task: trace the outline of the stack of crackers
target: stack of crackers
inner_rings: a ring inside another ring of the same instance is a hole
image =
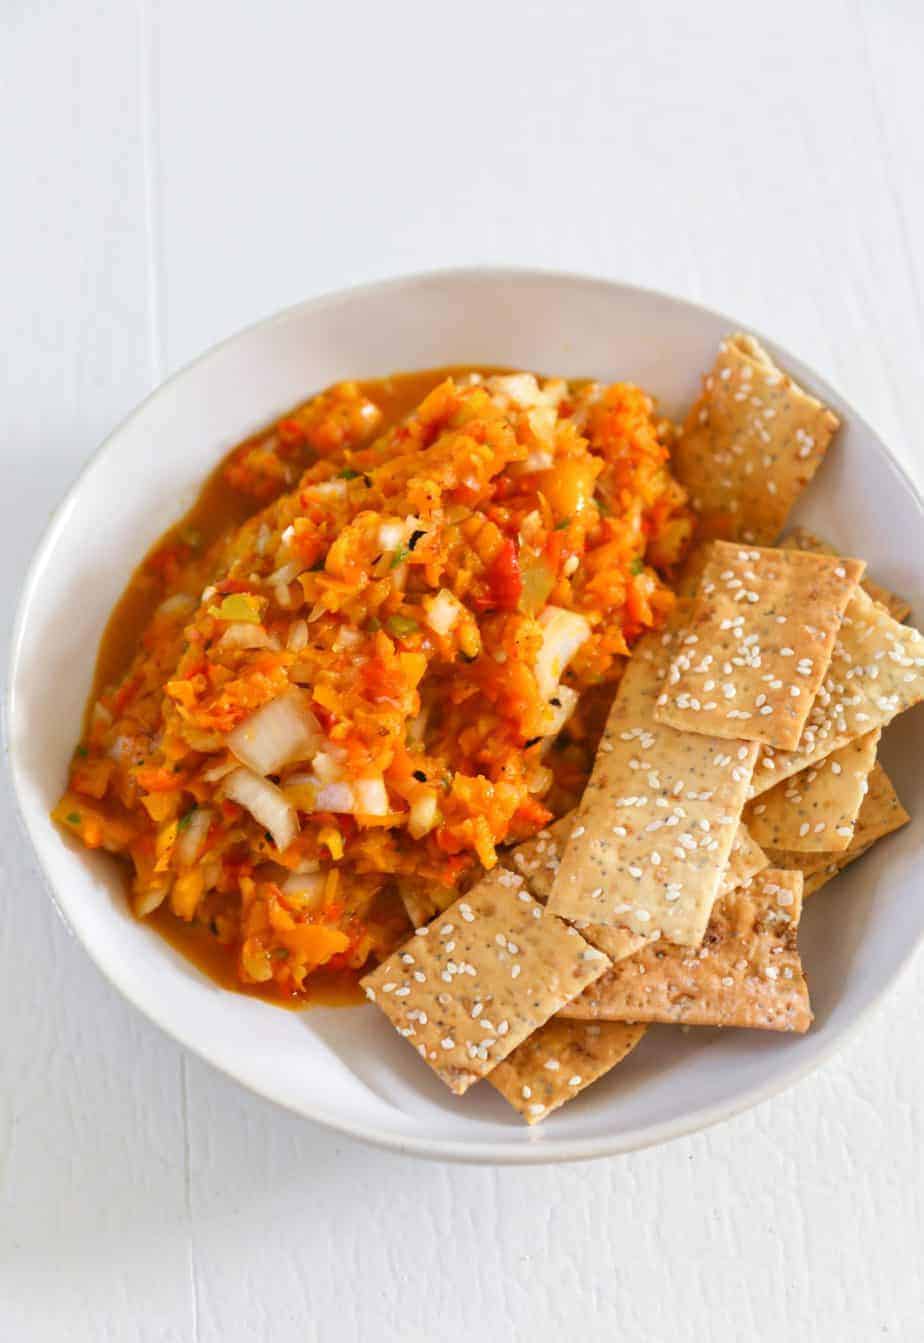
[[[924,636],[903,624],[909,607],[866,577],[866,566],[800,529],[775,545],[793,504],[822,460],[838,423],[834,414],[780,371],[752,337],[737,335],[725,341],[680,436],[672,464],[700,517],[700,539],[686,567],[670,624],[638,642],[624,672],[580,807],[509,854],[467,894],[418,928],[414,937],[363,980],[366,992],[453,1093],[486,1078],[530,1124],[542,1119],[624,1060],[653,1022],[805,1032],[813,1018],[798,945],[802,901],[908,819],[877,756],[881,733],[894,717],[924,698]],[[415,913],[434,913],[418,892]]]

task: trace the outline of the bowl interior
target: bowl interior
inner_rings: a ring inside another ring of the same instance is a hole
[[[63,839],[47,818],[64,782],[102,628],[127,576],[147,547],[191,503],[206,472],[230,445],[308,393],[340,378],[450,363],[479,362],[637,382],[657,395],[667,413],[683,413],[722,336],[738,325],[720,315],[661,295],[598,281],[523,272],[458,272],[392,282],[304,304],[229,340],[165,384],[109,440],[81,477],[52,522],[27,580],[14,641],[8,728],[12,765],[22,813],[60,910],[99,966],[142,1011],[192,1049],[245,1084],[309,1117],[404,1150],[456,1158],[526,1161],[572,1158],[624,1150],[690,1130],[772,1093],[811,1067],[892,981],[924,929],[924,906],[914,899],[916,857],[924,825],[923,780],[914,763],[924,751],[924,713],[911,713],[884,735],[883,758],[914,820],[809,903],[800,937],[817,1020],[807,1037],[655,1028],[628,1061],[536,1130],[528,1131],[489,1086],[481,1085],[460,1101],[451,1096],[373,1008],[287,1012],[220,990],[127,911],[119,875],[110,861]],[[869,427],[820,379],[767,341],[781,363],[838,410],[845,421],[827,462],[799,508],[797,518],[868,563],[875,577],[924,610],[922,567],[911,538],[920,536],[921,506],[915,492]]]

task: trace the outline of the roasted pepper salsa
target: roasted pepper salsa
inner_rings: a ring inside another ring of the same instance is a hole
[[[645,629],[661,626],[674,600],[668,582],[691,537],[692,515],[668,464],[675,430],[640,388],[463,368],[337,384],[234,449],[211,477],[193,511],[164,537],[136,571],[106,630],[84,730],[55,819],[83,844],[122,856],[129,872],[131,906],[224,982],[288,1003],[307,1001],[332,983],[349,984],[406,936],[417,901],[444,906],[496,860],[498,847],[527,838],[574,803],[583,788],[601,722],[631,646]]]

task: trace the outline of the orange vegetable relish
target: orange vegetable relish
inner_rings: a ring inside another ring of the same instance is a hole
[[[673,429],[640,388],[469,371],[425,382],[429,390],[408,415],[385,414],[395,382],[338,384],[233,451],[222,468],[226,520],[209,539],[181,523],[151,554],[135,579],[155,606],[129,658],[95,695],[55,819],[90,848],[102,847],[130,861],[133,912],[195,926],[223,950],[241,986],[262,986],[280,999],[306,999],[318,967],[355,975],[406,937],[416,895],[442,907],[497,860],[497,847],[527,838],[573,802],[585,783],[596,730],[634,640],[663,622],[674,600],[667,583],[693,529],[685,495],[668,470]]]

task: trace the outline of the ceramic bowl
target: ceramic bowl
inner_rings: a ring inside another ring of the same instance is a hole
[[[491,1087],[482,1084],[460,1100],[450,1094],[373,1007],[286,1011],[219,989],[128,911],[120,870],[105,854],[88,852],[62,836],[47,817],[63,786],[105,621],[132,569],[155,539],[188,508],[208,471],[230,446],[311,392],[342,378],[464,362],[520,367],[548,373],[635,381],[655,394],[666,412],[679,416],[692,399],[723,335],[750,324],[665,295],[589,278],[511,270],[468,270],[399,279],[304,302],[227,340],[164,383],[102,446],[59,507],[38,550],[25,585],[14,637],[8,710],[9,750],[19,806],[58,910],[98,966],[135,1006],[187,1047],[252,1090],[309,1118],[373,1143],[434,1158],[519,1163],[571,1160],[628,1151],[700,1128],[771,1096],[815,1067],[893,984],[924,932],[919,853],[924,825],[924,712],[912,712],[884,734],[883,759],[913,820],[809,903],[799,935],[817,1020],[803,1038],[748,1031],[653,1029],[629,1060],[541,1125],[529,1130]],[[843,397],[788,352],[764,341],[779,363],[840,413],[844,425],[795,518],[868,562],[872,574],[923,610],[922,501],[883,443]]]

